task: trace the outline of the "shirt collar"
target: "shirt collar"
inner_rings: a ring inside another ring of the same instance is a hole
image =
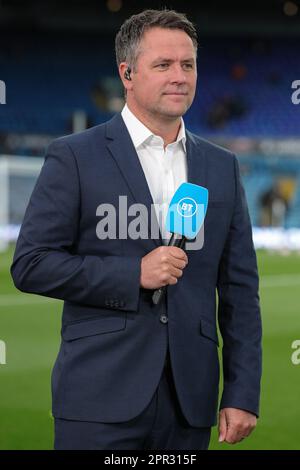
[[[146,142],[150,137],[155,136],[132,112],[126,103],[121,113],[121,114],[129,133],[134,145],[135,149]],[[181,117],[181,124],[176,141],[173,144],[181,142],[185,152],[186,150],[186,138],[185,125],[183,120]]]

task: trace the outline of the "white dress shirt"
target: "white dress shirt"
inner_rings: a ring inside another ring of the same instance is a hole
[[[162,137],[153,134],[130,110],[126,104],[121,114],[136,150],[148,184],[153,201],[164,244],[167,244],[171,234],[165,228],[165,222],[169,204],[176,190],[182,183],[187,181],[186,142],[186,137],[184,121],[181,118],[181,126],[176,141],[167,145],[165,149]]]

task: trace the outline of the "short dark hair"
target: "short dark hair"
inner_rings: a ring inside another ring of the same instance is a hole
[[[137,14],[133,15],[125,21],[116,35],[115,46],[117,65],[119,66],[121,62],[126,62],[133,70],[135,67],[139,51],[139,45],[144,33],[151,28],[158,27],[166,29],[176,29],[184,31],[192,40],[196,53],[198,44],[197,39],[197,33],[195,27],[187,18],[185,14],[166,9],[162,10],[157,10],[149,9]]]

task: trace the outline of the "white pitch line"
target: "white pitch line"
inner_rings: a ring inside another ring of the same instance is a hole
[[[283,287],[296,286],[300,286],[300,274],[281,274],[277,275],[272,275],[264,276],[260,277],[260,287],[263,288]]]
[[[41,304],[49,302],[57,302],[61,300],[41,296],[26,294],[17,293],[15,294],[0,294],[0,306],[26,305]],[[260,288],[286,287],[293,286],[300,286],[300,274],[282,274],[278,275],[269,275],[260,277]]]
[[[1,307],[5,306],[22,305],[28,305],[41,304],[49,302],[56,302],[59,300],[46,297],[39,296],[33,295],[11,294],[1,294],[0,297],[0,305]]]

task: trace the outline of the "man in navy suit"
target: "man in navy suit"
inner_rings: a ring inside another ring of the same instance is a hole
[[[223,342],[223,363],[224,385],[219,408],[219,440],[234,444],[248,436],[255,426],[258,414],[261,370],[261,325],[258,291],[258,275],[250,222],[236,157],[231,153],[186,131],[182,117],[191,105],[195,94],[197,74],[196,64],[197,38],[195,29],[185,16],[173,11],[147,10],[128,19],[122,26],[116,37],[116,53],[120,76],[126,92],[126,107],[110,121],[77,134],[57,139],[49,146],[44,165],[29,203],[19,237],[11,271],[16,286],[21,290],[64,300],[61,345],[52,375],[53,414],[55,418],[55,449],[208,449],[211,427],[217,422],[219,370],[216,318],[216,289],[218,296],[218,320]],[[210,197],[204,228],[204,244],[202,248],[188,251],[167,246],[169,236],[156,208],[169,203],[174,192],[184,180],[208,188]],[[147,209],[138,220],[143,236],[133,236],[128,227],[136,222],[132,209],[138,203]],[[152,303],[153,289],[168,285],[165,301],[158,305]],[[105,233],[103,222],[113,207],[114,222]],[[150,225],[155,220],[160,229],[158,237],[151,236]],[[128,214],[120,204],[120,196],[126,199]]]

